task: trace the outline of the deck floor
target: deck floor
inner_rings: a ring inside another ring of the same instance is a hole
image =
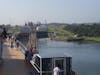
[[[21,51],[16,48],[11,48],[9,47],[9,43],[6,42],[3,47],[3,54],[2,59],[3,57],[3,62],[4,63],[0,64],[0,75],[29,75],[29,73],[32,69],[31,65],[27,63],[25,63],[24,58],[24,56]]]

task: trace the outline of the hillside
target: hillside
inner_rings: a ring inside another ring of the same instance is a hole
[[[66,40],[70,37],[73,37],[74,34],[68,31],[64,30],[64,27],[66,26],[60,25],[58,26],[48,26],[48,32],[55,32],[56,34],[55,40]]]

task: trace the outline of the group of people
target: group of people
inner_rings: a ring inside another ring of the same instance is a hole
[[[25,60],[28,61],[32,60],[33,53],[32,50],[33,52],[33,47],[29,48],[31,49],[25,51]],[[61,70],[60,69],[58,64],[56,64],[55,68],[53,70],[53,75],[60,75]],[[3,33],[2,31],[1,36],[3,39],[7,39],[7,35],[9,38],[10,40],[12,37],[12,39],[14,38],[9,35],[9,37],[8,35],[5,28],[3,28]],[[16,44],[17,48],[19,45],[19,43],[17,41]],[[13,41],[11,41],[11,47],[13,47]]]

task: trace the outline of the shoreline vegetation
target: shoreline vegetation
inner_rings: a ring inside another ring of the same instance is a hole
[[[74,34],[68,31],[66,31],[62,28],[64,28],[64,26],[48,26],[48,32],[54,32],[53,40],[57,40],[64,41],[73,36]]]
[[[85,40],[87,41],[91,41],[100,42],[100,37],[86,37]]]
[[[65,31],[65,27],[67,26],[61,25],[58,26],[56,25],[57,26],[53,25],[52,26],[48,26],[48,32],[54,32],[55,34],[53,38],[53,40],[64,41],[84,41],[82,40],[87,41],[91,41],[100,42],[100,36],[95,36],[97,37],[93,36],[79,36],[72,32],[66,29]],[[81,33],[81,32],[80,31],[80,33]]]
[[[87,41],[91,41],[100,42],[100,23],[94,23],[90,24],[86,23],[85,25],[85,23],[81,24],[71,24],[57,23],[49,23],[51,24],[47,24],[48,28],[48,32],[54,33],[53,34],[53,35],[51,39],[53,40],[64,41],[81,41],[82,40]],[[1,29],[5,27],[8,31],[6,32],[9,33],[14,33],[14,35],[18,35],[20,32],[20,28],[21,30],[20,26],[14,26],[16,27],[2,25],[0,27]]]

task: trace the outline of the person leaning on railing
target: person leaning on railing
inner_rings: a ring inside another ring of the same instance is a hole
[[[25,61],[27,62],[28,61],[28,57],[29,51],[27,49],[25,52]]]
[[[25,51],[25,59],[26,61],[30,61],[32,58],[33,54],[32,49],[33,51],[33,47],[29,48],[31,49]]]

